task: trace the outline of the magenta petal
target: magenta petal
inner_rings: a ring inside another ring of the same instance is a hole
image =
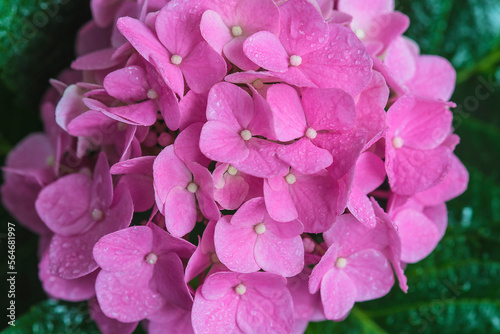
[[[72,174],[61,178],[43,189],[39,194],[35,204],[37,212],[40,217],[51,230],[58,234],[67,236],[79,233],[90,226],[94,222],[90,211],[89,210],[92,181],[88,176],[81,174]],[[68,189],[78,190],[68,192]]]
[[[281,173],[289,167],[279,159],[276,153],[277,148],[281,145],[269,141],[258,138],[252,138],[247,142],[248,151],[249,153],[247,158],[241,161],[233,162],[229,161],[237,169],[245,173],[256,177],[265,178],[272,177]]]
[[[203,37],[210,45],[214,50],[221,54],[224,46],[225,45],[232,40],[233,37],[230,30],[216,11],[210,10],[206,10],[203,14],[201,18],[200,26],[200,30]]]
[[[293,168],[304,174],[312,174],[328,167],[332,164],[333,159],[331,154],[326,150],[318,147],[313,144],[309,138],[303,138],[298,141],[290,145],[282,146],[277,150],[278,157]]]
[[[237,310],[236,319],[238,326],[242,332],[255,334],[262,333],[291,333],[294,325],[293,310],[293,302],[290,293],[285,287],[269,289],[269,295],[258,290],[249,292],[241,297]],[[263,284],[268,277],[262,277],[256,284]]]
[[[278,221],[285,222],[291,221],[298,218],[298,213],[294,203],[290,194],[289,185],[285,181],[283,177],[279,176],[276,177],[280,179],[281,187],[278,189],[273,189],[270,185],[268,180],[264,181],[264,194],[267,210],[269,211],[269,215],[274,219]]]
[[[92,190],[90,201],[90,209],[92,210],[96,209],[105,210],[110,207],[113,199],[113,184],[107,157],[104,152],[101,152],[98,157],[94,170]]]
[[[327,173],[308,175],[303,175],[297,178],[296,182],[290,186],[290,191],[292,199],[298,212],[298,219],[304,224],[304,232],[313,233],[322,233],[329,229],[335,221],[338,214],[337,209],[337,204],[338,190],[335,182]]]
[[[187,285],[184,281],[184,269],[182,261],[176,253],[166,253],[164,254],[158,254],[158,260],[155,264],[154,272],[150,287],[155,291],[159,293],[164,297],[166,301],[184,309],[190,309],[192,305],[192,298]]]
[[[168,231],[173,235],[177,237],[181,237],[190,232],[194,227],[196,223],[197,212],[196,205],[195,195],[183,187],[176,186],[169,192],[165,200],[165,204],[162,211],[165,217],[165,223]]]
[[[351,190],[349,197],[347,206],[351,214],[362,223],[367,227],[371,228],[375,227],[376,223],[376,219],[374,211],[370,201],[364,192],[358,187],[354,186]]]
[[[304,248],[302,240],[299,234],[296,237],[287,239],[280,238],[270,231],[267,231],[257,237],[254,254],[256,263],[264,270],[267,272],[274,273],[286,277],[291,277],[300,273],[304,266]]]
[[[358,187],[366,194],[367,194],[378,188],[384,182],[385,178],[385,170],[384,163],[380,157],[373,153],[369,152],[363,152],[360,156],[356,164],[356,169],[353,184]]]
[[[198,185],[198,189],[196,192],[196,198],[201,212],[204,216],[210,220],[218,220],[220,217],[220,213],[218,208],[214,201],[213,196],[214,189],[212,175],[207,168],[193,162],[188,162],[187,165],[193,174],[193,182]]]
[[[107,108],[101,111],[110,117],[128,124],[136,125],[151,126],[156,122],[157,118],[157,112],[158,108],[156,102],[152,100],[147,100],[145,101],[125,106]]]
[[[153,172],[153,164],[156,157],[152,156],[144,156],[132,159],[131,159],[114,164],[110,169],[110,173],[114,175],[121,174],[140,174],[148,176],[152,176]]]
[[[103,270],[112,271],[123,271],[132,269],[139,263],[143,262],[144,258],[152,249],[152,234],[151,229],[145,226],[136,226],[114,232],[101,238],[95,245],[93,249],[93,255],[97,263]]]
[[[117,121],[107,116],[100,111],[94,110],[89,110],[75,117],[67,126],[67,130],[70,135],[77,137],[86,137],[101,136],[101,129],[105,129],[107,130],[116,127]]]
[[[151,55],[150,62],[157,70],[160,76],[165,83],[178,95],[183,96],[185,89],[184,78],[180,67],[171,63],[171,60],[154,54],[155,55]]]
[[[209,166],[210,160],[204,155],[202,153],[199,146],[201,131],[203,123],[199,122],[193,124],[189,126],[179,133],[174,143],[174,147],[176,155],[183,161],[185,162],[189,161],[198,163],[203,166]]]
[[[370,83],[372,75],[372,62],[371,58],[365,49],[362,43],[351,30],[343,26],[335,24],[329,24],[330,34],[328,43],[320,49],[305,55],[302,58],[302,63],[299,67],[306,75],[310,79],[320,88],[339,88],[345,90],[353,96],[357,95]]]
[[[214,85],[222,80],[226,73],[226,64],[223,58],[217,52],[212,49],[209,44],[205,42],[201,42],[194,49],[179,65],[184,75],[186,82],[194,92],[200,94],[208,91]]]
[[[233,216],[230,221],[231,225],[239,227],[252,227],[262,222],[267,213],[263,197],[262,199],[261,197],[255,198],[245,202]]]
[[[154,206],[155,202],[154,191],[152,178],[150,176],[135,174],[125,174],[120,179],[120,183],[124,183],[128,188],[131,194],[135,212],[143,212],[148,210]]]
[[[234,38],[228,43],[224,46],[223,50],[224,54],[228,60],[239,68],[243,70],[257,70],[261,67],[256,64],[247,57],[244,52],[243,47],[246,37],[240,36],[241,37]]]
[[[214,198],[224,209],[229,210],[235,210],[241,205],[248,194],[250,186],[243,177],[238,175],[232,176],[228,174],[224,174],[223,179],[224,185],[220,188],[215,187],[214,192]]]
[[[133,103],[147,98],[147,92],[149,88],[149,85],[146,79],[146,73],[143,68],[136,66],[130,66],[112,72],[105,77],[104,82],[104,87],[109,94],[119,100],[128,103]]]
[[[102,334],[112,334],[116,333],[125,334],[132,334],[139,322],[125,323],[121,322],[117,320],[107,317],[102,311],[97,301],[97,298],[93,298],[89,300],[89,312],[92,318],[96,323],[98,327]]]
[[[44,289],[52,298],[56,298],[74,302],[87,300],[95,296],[95,282],[98,270],[95,271],[85,276],[70,280],[57,277],[59,276],[55,276],[50,272],[49,265],[49,260],[48,253],[42,257],[39,266],[39,277],[42,283]]]
[[[245,54],[251,61],[268,70],[275,72],[284,72],[288,70],[289,65],[289,57],[282,45],[278,37],[273,33],[266,31],[260,31],[247,38],[243,45],[243,49]]]
[[[112,57],[116,49],[110,48],[104,48],[106,49],[97,50],[79,57],[71,63],[71,68],[75,70],[90,70],[92,71],[108,69],[118,65],[121,63],[121,59]]]
[[[402,195],[411,195],[428,189],[440,183],[445,177],[450,167],[450,162],[452,153],[448,147],[441,146],[434,149],[423,151],[410,149],[405,147],[398,149],[396,153],[389,152],[386,156],[386,169],[392,191]],[[387,146],[391,145],[389,142]]]
[[[308,125],[317,131],[322,130],[340,131],[353,126],[356,118],[356,112],[353,98],[347,93],[339,89],[319,89],[309,88],[302,91],[302,101]]]
[[[210,91],[207,104],[206,115],[208,121],[218,121],[226,123],[231,128],[242,130],[247,127],[253,118],[254,108],[251,96],[243,89],[233,84],[225,82],[222,82],[215,85]]]
[[[401,261],[409,263],[414,263],[423,259],[433,251],[440,239],[440,234],[435,224],[423,214],[415,210],[407,209],[399,212],[395,215],[394,220],[395,224],[398,226],[398,230],[401,240]]]
[[[448,101],[451,97],[455,87],[456,76],[456,72],[452,65],[444,58],[436,56],[419,56],[416,60],[416,71],[415,75],[406,85],[412,94]]]
[[[241,333],[235,322],[237,307],[239,300],[235,295],[230,295],[218,300],[211,300],[205,299],[201,293],[199,288],[196,293],[192,313],[192,321],[195,332],[200,334],[223,333]]]
[[[227,217],[223,217],[217,224],[215,228],[214,242],[217,254],[221,262],[229,268],[230,270],[243,273],[248,273],[258,271],[260,268],[255,261],[254,252],[255,243],[257,239],[257,235],[252,227],[241,227],[230,224]]]
[[[321,297],[325,314],[328,319],[337,321],[342,320],[346,317],[354,305],[355,299],[358,292],[355,284],[351,279],[343,270],[333,269],[326,273],[321,283]]]
[[[234,164],[234,163],[245,160],[249,154],[249,150],[246,145],[240,134],[234,129],[229,128],[227,124],[219,121],[208,121],[202,128],[200,136],[200,149],[207,157],[213,160],[230,163]]]
[[[381,252],[374,249],[366,249],[347,257],[347,266],[343,269],[357,287],[357,296],[355,297],[355,301],[364,301],[379,298],[387,294],[391,289],[394,284],[394,275],[390,263],[387,259]]]
[[[133,272],[115,272],[101,271],[97,277],[96,288],[97,298],[104,314],[109,317],[122,322],[133,322],[142,320],[160,309],[166,301],[157,293],[152,291],[149,287],[149,282],[153,273],[153,266],[144,263],[143,267]]]
[[[274,127],[277,139],[281,141],[289,141],[304,136],[307,126],[305,115],[302,106],[301,101],[296,90],[290,86],[283,84],[277,84],[270,87],[267,93],[267,99],[273,115]]]

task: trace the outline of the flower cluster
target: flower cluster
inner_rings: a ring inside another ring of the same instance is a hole
[[[310,321],[344,320],[355,303],[385,296],[397,280],[403,292],[407,290],[404,264],[419,262],[433,250],[445,232],[447,220],[446,202],[464,192],[469,175],[453,152],[460,139],[452,131],[451,99],[456,73],[445,59],[420,54],[417,44],[402,36],[409,24],[407,16],[395,10],[392,0],[176,0],[124,1],[91,0],[93,19],[80,30],[76,44],[77,60],[55,81],[40,106],[46,132],[29,135],[9,155],[4,169],[3,202],[19,222],[41,236],[39,276],[48,295],[70,301],[88,300],[91,313],[103,333],[131,333],[141,320],[150,333],[301,333]]]

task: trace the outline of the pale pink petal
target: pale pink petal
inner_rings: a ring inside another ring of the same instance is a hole
[[[104,82],[104,87],[109,94],[119,100],[128,103],[134,103],[134,102],[146,99],[149,85],[146,79],[146,73],[143,68],[136,66],[130,66],[112,72],[105,77]]]
[[[190,232],[194,227],[196,223],[197,212],[196,205],[195,195],[183,187],[177,186],[171,189],[166,198],[164,206],[162,211],[165,217],[165,222],[167,230],[174,236],[181,237]]]
[[[346,273],[342,270],[332,269],[326,273],[321,282],[321,298],[325,314],[327,319],[338,321],[342,320],[346,318],[353,306],[358,292],[356,285]]]
[[[366,226],[370,228],[375,227],[376,223],[376,219],[374,211],[370,201],[364,192],[359,187],[355,186],[351,188],[347,205],[350,213],[357,219]]]
[[[279,159],[276,153],[277,148],[281,145],[258,138],[251,138],[246,144],[249,152],[248,157],[242,161],[232,162],[231,163],[235,168],[245,173],[256,177],[265,178],[271,177],[281,173],[289,167]]]
[[[391,289],[394,284],[394,275],[390,263],[384,255],[380,251],[373,249],[367,249],[346,257],[347,265],[343,270],[353,282],[357,289],[357,294],[354,301],[364,301],[379,298],[387,294]]]
[[[212,10],[208,10],[203,13],[201,18],[200,27],[201,33],[204,39],[209,43],[212,48],[220,54],[222,53],[223,48],[233,37],[230,30],[226,25],[218,13]]]
[[[219,333],[236,334],[242,333],[236,324],[236,312],[239,299],[235,296],[228,296],[220,300],[209,300],[204,298],[200,291],[202,289],[198,289],[196,294],[192,311],[192,317],[193,327],[196,333],[203,334]]]
[[[289,65],[289,56],[283,47],[278,37],[273,33],[266,31],[262,31],[254,34],[251,37],[247,38],[243,45],[244,54],[253,62],[266,69],[275,72],[284,72],[288,70]]]
[[[239,133],[233,129],[229,128],[228,125],[220,121],[208,121],[202,128],[200,136],[200,148],[204,155],[213,160],[230,163],[234,164],[234,163],[245,160],[249,155],[249,149]]]
[[[286,239],[277,236],[271,231],[267,231],[258,236],[255,246],[254,254],[256,263],[264,270],[267,272],[274,273],[286,277],[294,276],[301,272],[304,266],[304,248],[302,238],[298,235],[292,238]]]
[[[257,70],[261,67],[252,61],[245,55],[243,47],[246,37],[240,36],[233,39],[226,44],[223,49],[224,54],[228,60],[239,68],[243,70]]]
[[[175,140],[174,145],[174,149],[176,154],[181,160],[185,162],[189,161],[198,163],[205,167],[209,165],[210,161],[201,151],[199,146],[201,130],[203,126],[203,123],[199,122],[191,125],[181,131]]]
[[[418,95],[426,97],[440,99],[446,101],[450,99],[455,88],[456,74],[455,70],[448,60],[438,56],[419,56],[416,60],[416,70],[415,75],[406,85],[412,94]]]
[[[277,84],[270,87],[267,93],[267,102],[268,102],[272,112],[274,124],[274,129],[276,134],[276,138],[281,141],[289,141],[304,136],[307,127],[305,115],[302,106],[301,101],[296,90],[290,86],[283,84]]]
[[[257,271],[260,269],[259,265],[255,262],[254,251],[255,243],[257,239],[257,235],[253,228],[254,227],[241,227],[230,224],[227,217],[223,217],[216,225],[214,239],[215,246],[218,257],[223,264],[227,266],[230,270],[243,273],[248,273]]]
[[[253,117],[254,108],[251,96],[244,90],[236,85],[224,82],[221,82],[213,87],[210,91],[207,104],[206,115],[208,121],[218,121],[226,123],[231,128],[238,130],[242,130],[248,126]]]
[[[194,92],[200,94],[208,91],[212,86],[221,81],[226,74],[226,64],[223,58],[207,43],[203,41],[197,45],[189,55],[179,65],[184,75],[186,82]]]
[[[314,145],[309,138],[302,138],[290,145],[286,145],[280,146],[277,150],[278,157],[293,168],[304,174],[313,174],[330,166],[333,160],[332,155],[326,150]]]
[[[356,164],[356,169],[353,184],[361,189],[363,193],[367,194],[378,188],[384,182],[385,178],[385,170],[384,163],[380,157],[373,153],[369,152],[363,152],[360,156]]]
[[[269,211],[269,215],[275,220],[285,222],[294,220],[298,217],[298,213],[294,203],[290,194],[289,187],[282,176],[276,176],[277,181],[281,183],[279,188],[274,188],[270,186],[269,180],[264,181],[264,194],[267,210]]]

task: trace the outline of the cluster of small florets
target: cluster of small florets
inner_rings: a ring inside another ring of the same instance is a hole
[[[40,106],[46,132],[30,135],[11,152],[4,169],[3,202],[17,220],[41,236],[39,276],[48,295],[70,301],[89,300],[91,313],[103,333],[131,333],[141,320],[150,333],[300,333],[310,321],[344,320],[355,303],[387,295],[397,278],[402,291],[408,290],[403,268],[426,257],[442,238],[448,221],[445,202],[465,191],[469,174],[452,152],[460,139],[453,134],[450,98],[454,88],[455,72],[445,59],[420,54],[417,44],[402,36],[410,22],[405,15],[395,11],[392,0],[187,0],[123,1],[91,0],[93,19],[79,31],[76,49],[78,57],[53,85]]]

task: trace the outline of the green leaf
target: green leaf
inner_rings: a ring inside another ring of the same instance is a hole
[[[418,1],[402,0],[398,3],[397,9],[410,16],[411,22],[410,27],[406,35],[418,42],[424,54],[439,54],[450,60],[458,71],[458,81],[463,82],[476,73],[488,71],[496,66],[500,61],[500,2],[496,0],[422,0]]]

